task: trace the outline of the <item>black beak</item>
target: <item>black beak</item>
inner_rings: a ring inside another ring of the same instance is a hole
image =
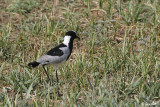
[[[81,39],[77,36],[75,37],[79,40]]]

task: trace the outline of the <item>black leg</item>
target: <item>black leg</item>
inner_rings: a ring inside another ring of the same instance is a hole
[[[56,71],[56,77],[57,85],[59,82],[58,73],[57,72],[57,68]]]
[[[58,72],[58,66],[56,66],[56,78],[57,84],[57,88],[58,92],[57,90],[58,96],[59,98],[61,96],[59,92],[59,86],[58,82],[59,84]]]
[[[46,65],[42,65],[43,68],[50,82],[50,79],[48,74],[44,66]]]

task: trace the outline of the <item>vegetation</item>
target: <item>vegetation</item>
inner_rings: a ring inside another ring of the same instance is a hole
[[[1,0],[0,3],[0,106],[7,107],[20,106],[46,107],[51,106],[87,106],[94,107],[98,106],[119,107],[151,106],[153,105],[160,106],[160,25],[160,4],[159,0],[53,0]],[[47,52],[51,48],[62,42],[64,34],[69,30],[76,30],[81,40],[75,42],[73,52],[69,60],[63,65],[59,67],[59,77],[60,81],[59,86],[59,92],[63,95],[58,97],[55,73],[55,67],[51,66],[47,67],[47,71],[50,75],[52,82],[50,85],[47,81],[47,77],[41,67],[33,69],[28,68],[27,63],[35,60],[39,57]]]

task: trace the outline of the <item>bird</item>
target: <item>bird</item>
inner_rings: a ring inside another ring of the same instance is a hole
[[[73,31],[69,31],[65,33],[64,40],[62,43],[48,51],[47,53],[39,58],[35,61],[28,63],[28,66],[34,68],[38,66],[42,66],[49,80],[50,80],[49,76],[45,68],[45,65],[55,65],[56,67],[56,79],[57,83],[59,82],[58,75],[57,70],[58,72],[58,65],[63,63],[67,61],[69,58],[72,52],[73,46],[73,42],[75,39],[79,39],[80,41],[80,39],[77,35],[75,31],[71,30]]]

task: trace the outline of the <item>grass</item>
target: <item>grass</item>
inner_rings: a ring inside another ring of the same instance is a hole
[[[139,1],[135,0],[93,0],[61,1],[55,0],[53,3],[52,1],[32,0],[27,1],[25,0],[5,0],[0,2],[0,64],[0,106],[22,106],[44,107],[53,106],[105,106],[129,107],[140,106],[160,106],[160,41],[159,35],[160,29],[160,2],[157,0],[143,0]],[[54,66],[47,67],[47,71],[50,75],[52,81],[52,85],[47,82],[47,77],[44,73],[42,67],[31,69],[27,67],[27,63],[36,59],[47,52],[51,48],[62,42],[64,34],[69,30],[75,30],[81,39],[80,41],[75,41],[73,52],[69,60],[62,66],[60,66],[58,71],[60,79],[59,90],[62,96],[58,98],[57,91],[57,87],[56,83],[55,70]]]

